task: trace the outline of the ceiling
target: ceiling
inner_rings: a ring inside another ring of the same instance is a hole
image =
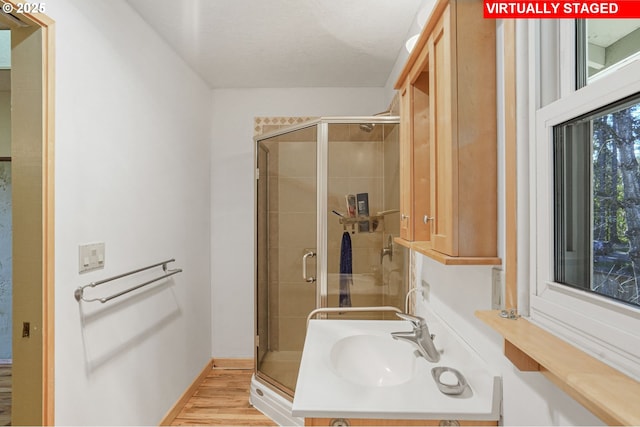
[[[413,25],[422,0],[165,0],[127,0],[145,21],[213,88],[300,87],[380,87],[384,86]]]

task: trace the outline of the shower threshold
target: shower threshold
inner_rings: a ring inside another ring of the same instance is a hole
[[[304,418],[301,418],[292,416],[292,401],[284,397],[269,385],[259,380],[254,373],[251,381],[250,390],[250,396],[249,400],[252,406],[273,420],[281,426],[304,426]]]

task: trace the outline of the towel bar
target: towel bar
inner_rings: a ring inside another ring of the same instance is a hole
[[[167,264],[176,261],[173,258],[168,260],[145,267],[134,270],[114,276],[79,287],[74,292],[74,297],[79,303],[80,301],[91,302],[97,301],[104,303],[118,297],[143,287],[160,280],[166,278],[183,271],[182,269],[167,269]],[[107,297],[99,298],[85,299],[83,294],[85,288],[89,287],[93,288],[100,285],[153,268],[161,266],[165,274],[159,277],[150,280],[130,288]]]

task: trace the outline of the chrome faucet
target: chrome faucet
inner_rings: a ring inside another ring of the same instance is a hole
[[[392,259],[392,253],[393,253],[391,248],[382,248],[380,254],[380,263],[382,264],[384,256],[389,256],[390,260]]]
[[[412,323],[414,329],[410,332],[391,332],[393,339],[407,341],[416,346],[419,354],[430,362],[438,362],[440,359],[440,354],[436,348],[433,341],[435,336],[430,334],[428,327],[424,318],[403,313],[396,313],[397,316]]]

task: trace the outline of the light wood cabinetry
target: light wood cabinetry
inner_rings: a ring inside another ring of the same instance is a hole
[[[439,0],[396,84],[401,100],[401,238],[409,242],[430,242],[429,249],[438,253],[438,257],[491,258],[493,263],[499,263],[497,256],[497,161],[495,21],[483,19],[482,0]]]
[[[411,109],[411,86],[407,84],[400,89],[400,109],[401,113],[400,120],[400,142],[399,146],[400,150],[399,156],[400,160],[400,174],[399,178],[400,186],[400,237],[407,240],[413,240],[413,228],[409,219],[413,219],[413,214],[412,195],[413,191],[412,168],[412,138],[408,137],[411,133],[411,126],[410,113],[408,113]]]
[[[429,71],[418,70],[418,73],[405,83],[400,92],[401,110],[400,171],[400,207],[401,213],[400,236],[407,241],[425,241],[430,240],[430,227],[428,222],[423,221],[424,215],[429,212],[430,200],[428,196],[429,189],[430,155],[429,134],[430,130],[429,121],[431,119],[429,93]]]
[[[504,354],[521,371],[538,371],[606,423],[610,425],[640,425],[640,412],[637,408],[637,399],[640,394],[640,382],[611,367],[598,358],[591,356],[524,318],[508,319],[501,317],[497,311],[478,311],[474,314],[490,327],[502,335],[504,339]]]

